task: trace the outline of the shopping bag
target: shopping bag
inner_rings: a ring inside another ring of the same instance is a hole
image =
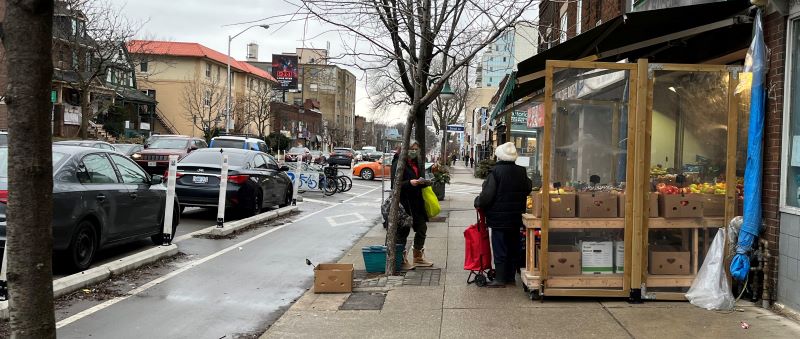
[[[425,205],[425,209],[428,217],[431,218],[438,215],[440,213],[441,209],[439,204],[438,199],[433,191],[431,186],[427,186],[422,189],[422,193]]]
[[[732,294],[728,276],[724,262],[724,251],[726,235],[726,229],[720,228],[714,239],[706,256],[704,262],[692,284],[685,296],[693,305],[710,310],[731,310],[734,306],[735,300]]]
[[[405,210],[401,204],[398,213],[398,229],[406,227],[411,228],[413,223],[413,219]],[[392,191],[386,199],[381,206],[381,213],[384,219],[384,228],[388,228],[389,214],[391,203],[392,198],[394,192]]]
[[[464,231],[465,243],[465,256],[464,269],[471,271],[480,271],[492,269],[491,256],[490,237],[483,213],[478,209],[478,222],[470,226]]]

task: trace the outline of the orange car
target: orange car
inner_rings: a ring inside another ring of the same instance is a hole
[[[360,177],[365,180],[371,180],[377,177],[381,177],[385,172],[386,178],[391,177],[391,170],[392,158],[384,156],[379,159],[379,160],[367,162],[361,162],[355,165],[352,170],[353,176]],[[381,161],[383,164],[383,171],[381,168]]]

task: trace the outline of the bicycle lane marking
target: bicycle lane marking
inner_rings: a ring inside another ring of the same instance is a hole
[[[139,287],[130,291],[122,297],[117,297],[78,313],[56,323],[56,328],[61,328],[122,301],[123,301],[184,272],[229,252],[235,250],[244,245],[254,241],[279,230],[339,205],[340,204],[329,206],[302,217],[290,223],[281,225],[238,243],[230,246],[200,259],[190,262],[184,266],[161,277],[155,279]],[[360,195],[346,200],[341,203],[343,204],[379,189],[375,188]]]

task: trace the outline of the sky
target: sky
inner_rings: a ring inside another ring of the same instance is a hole
[[[124,13],[129,19],[145,23],[137,38],[183,42],[196,42],[223,53],[227,51],[228,36],[237,34],[252,24],[223,27],[227,25],[258,20],[295,12],[284,0],[108,0],[115,6],[124,7]],[[287,21],[282,18],[274,18],[256,22],[272,24],[268,31],[258,27],[252,28],[235,38],[231,44],[231,56],[238,60],[244,60],[246,56],[246,44],[253,42],[259,45],[259,61],[270,61],[272,54],[294,52],[296,47],[325,48],[330,42],[330,54],[335,55],[342,51],[341,40],[338,34],[330,32],[312,19],[306,21],[304,16],[286,24],[274,24],[280,21]],[[357,76],[356,105],[356,114],[371,119],[381,117],[373,117],[371,107],[362,73],[356,69],[346,67]],[[403,118],[403,110],[398,110],[381,119],[399,123]]]

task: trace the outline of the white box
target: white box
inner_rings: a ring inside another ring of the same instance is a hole
[[[582,262],[581,268],[582,274],[610,274],[614,273],[613,255],[614,243],[613,241],[602,241],[598,242],[586,241],[581,242]]]
[[[625,256],[624,241],[614,241],[615,247],[615,260],[614,269],[615,273],[624,273],[624,260]]]

